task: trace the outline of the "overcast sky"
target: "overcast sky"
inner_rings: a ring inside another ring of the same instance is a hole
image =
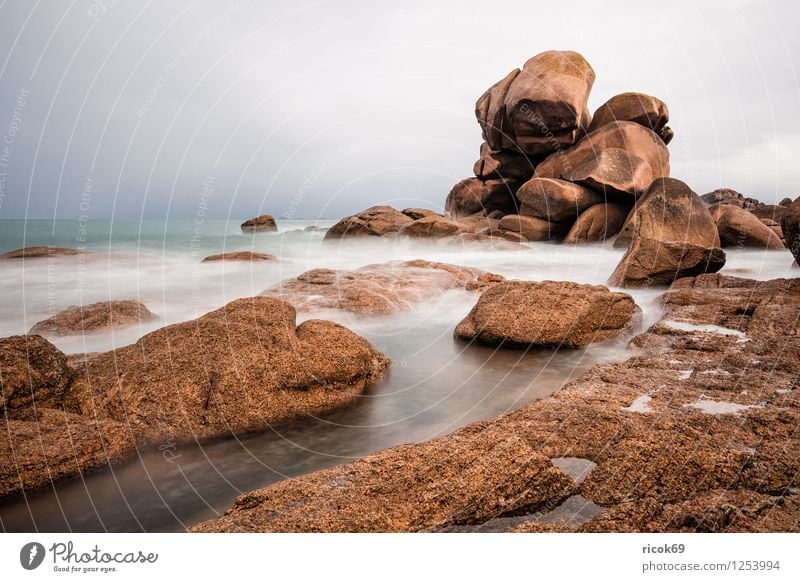
[[[263,212],[300,218],[337,217],[379,203],[440,208],[452,184],[469,175],[482,139],[472,110],[481,92],[533,55],[548,49],[577,49],[592,65],[598,76],[589,102],[592,111],[615,93],[642,90],[668,102],[675,138],[670,145],[673,176],[685,180],[700,194],[725,185],[767,201],[800,194],[800,91],[796,66],[800,60],[799,9],[794,1],[682,1],[410,2],[270,0],[266,2],[97,0],[65,2],[5,0],[0,9],[0,218],[191,218],[208,206],[207,216],[240,219]]]

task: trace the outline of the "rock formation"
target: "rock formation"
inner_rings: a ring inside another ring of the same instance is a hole
[[[246,233],[257,232],[277,232],[277,225],[275,220],[270,214],[265,214],[249,219],[241,224],[241,230]]]
[[[114,300],[99,302],[83,306],[71,306],[61,311],[52,317],[36,323],[28,333],[48,336],[62,336],[106,331],[153,321],[159,319],[144,304],[133,300]]]
[[[348,216],[342,219],[327,231],[324,239],[328,240],[351,237],[374,236],[382,236],[397,232],[405,225],[414,222],[412,218],[389,206],[374,206],[362,212],[352,216]]]

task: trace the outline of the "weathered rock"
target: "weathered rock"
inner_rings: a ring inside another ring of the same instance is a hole
[[[315,269],[302,274],[295,278],[285,280],[262,292],[266,296],[280,298],[291,303],[299,310],[307,312],[328,309],[339,309],[365,315],[376,315],[392,313],[410,308],[412,304],[451,289],[462,288],[485,273],[481,270],[421,260],[399,261],[370,265],[351,271],[338,271],[327,269]]]
[[[709,193],[702,195],[701,198],[704,202],[710,206],[718,204],[728,204],[743,208],[746,203],[746,198],[741,193],[729,188],[719,188]]]
[[[668,176],[670,169],[668,149],[659,136],[652,131],[637,123],[628,121],[615,121],[602,126],[582,139],[574,146],[564,151],[556,151],[536,166],[534,177],[570,180],[573,171],[585,164],[589,163],[607,149],[621,149],[643,160],[649,167],[653,179]],[[637,189],[625,195],[625,199],[631,196],[641,187],[637,182]],[[641,178],[643,172],[637,168],[636,176]]]
[[[630,206],[623,203],[595,204],[582,212],[563,240],[564,244],[573,244],[597,242],[609,239],[617,234],[621,229],[630,211]]]
[[[608,281],[609,285],[619,287],[637,287],[666,286],[681,278],[706,273],[712,273],[721,269],[725,263],[725,252],[720,248],[710,248],[689,243],[671,242],[663,242],[655,239],[636,237],[630,246]]]
[[[278,231],[275,219],[270,214],[265,214],[249,219],[241,224],[241,230],[244,232],[274,232]]]
[[[509,233],[518,234],[527,241],[535,242],[561,238],[564,234],[565,230],[564,226],[560,224],[551,222],[541,218],[529,216],[516,215],[512,214],[504,217],[500,222],[498,226],[503,233]]]
[[[790,251],[794,257],[797,264],[800,264],[800,196],[788,207],[782,219],[782,231],[784,235],[786,246]]]
[[[788,197],[784,197],[779,203],[780,206],[788,207],[792,204],[793,200]]]
[[[39,406],[59,405],[65,396],[71,375],[66,356],[46,339],[38,335],[20,335],[0,339],[0,412],[25,407],[35,403]]]
[[[438,215],[424,217],[414,221],[402,227],[398,234],[401,236],[407,236],[415,238],[440,238],[455,235],[461,233],[462,229],[458,222]]]
[[[614,244],[618,248],[627,246],[635,236],[665,242],[682,242],[708,248],[715,248],[721,246],[715,222],[706,205],[684,182],[670,178],[662,178],[654,181],[644,196],[640,199],[628,218]]]
[[[468,178],[458,183],[453,187],[446,200],[445,207],[446,214],[453,218],[457,219],[481,212],[491,213],[492,211],[499,210],[504,214],[516,213],[518,205],[515,194],[519,186],[519,182],[503,179],[495,179],[484,181],[477,178]]]
[[[457,221],[463,233],[477,233],[486,229],[494,231],[499,228],[500,219],[492,218],[481,213],[477,213],[460,219]]]
[[[171,438],[178,441],[211,438],[268,429],[276,424],[327,412],[350,403],[366,388],[381,378],[389,361],[365,340],[339,325],[328,321],[308,320],[295,328],[295,309],[286,302],[266,297],[254,297],[236,300],[195,320],[168,326],[147,334],[134,344],[87,360],[76,372],[71,390],[84,416],[125,422],[139,443]]]
[[[759,203],[758,206],[748,208],[745,206],[750,212],[760,219],[770,219],[780,223],[787,212],[789,208],[779,205],[770,205]]]
[[[722,247],[774,249],[784,249],[785,247],[778,236],[767,226],[760,221],[755,215],[737,206],[728,204],[720,204],[710,207],[710,213],[716,222]]]
[[[605,201],[604,196],[583,186],[559,179],[533,178],[521,186],[517,192],[517,197],[520,203],[520,214],[527,216],[533,216],[553,222],[559,222],[563,221],[572,222],[577,219],[578,215],[591,206]]]
[[[629,294],[609,291],[606,287],[565,282],[544,281],[540,282],[509,281],[494,286],[482,294],[475,307],[456,328],[455,337],[466,340],[518,347],[557,347],[576,348],[611,339],[629,332],[640,322],[641,312]]]
[[[417,208],[407,208],[402,210],[402,214],[406,215],[413,220],[418,220],[418,219],[430,216],[443,216],[435,211],[429,209]]]
[[[607,124],[616,121],[631,121],[639,124],[653,131],[661,137],[665,144],[669,143],[673,136],[672,131],[665,127],[669,120],[669,113],[667,105],[662,101],[652,96],[641,93],[627,92],[613,97],[596,110],[589,128],[589,133]]]
[[[534,166],[527,156],[511,149],[493,151],[485,141],[481,147],[479,160],[475,163],[473,169],[475,176],[483,180],[503,178],[523,182],[531,178],[534,171]]]
[[[355,215],[346,217],[342,219],[327,231],[325,240],[351,237],[372,236],[382,236],[399,231],[403,226],[412,222],[412,218],[389,206],[373,206]]]
[[[35,324],[28,333],[49,336],[60,336],[107,331],[157,320],[158,316],[154,314],[143,304],[134,300],[115,300],[99,302],[83,306],[70,306],[51,317]]]
[[[202,262],[229,261],[272,261],[277,260],[277,257],[271,254],[248,251],[236,251],[211,255],[204,258]]]
[[[67,256],[82,254],[84,252],[78,249],[44,246],[33,246],[14,250],[3,253],[0,258],[5,259],[24,259],[48,257]]]
[[[525,63],[522,70],[509,85],[505,98],[505,110],[513,132],[515,145],[528,154],[539,155],[549,153],[573,144],[585,133],[590,117],[587,108],[587,100],[595,79],[595,72],[589,64],[580,54],[570,51],[547,51],[534,56]]]
[[[521,71],[517,68],[512,71],[505,77],[489,88],[479,99],[476,104],[475,111],[478,122],[481,127],[484,139],[494,151],[515,147],[515,139],[506,114],[505,99],[508,89],[511,84]]]
[[[607,148],[588,158],[568,174],[567,178],[571,181],[593,189],[609,198],[625,199],[628,194],[635,199],[646,192],[653,180],[652,170],[646,161],[630,151],[617,148]]]

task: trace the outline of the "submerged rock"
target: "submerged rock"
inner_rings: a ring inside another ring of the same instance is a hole
[[[455,329],[456,338],[515,347],[555,347],[578,348],[617,337],[630,332],[640,322],[641,311],[628,294],[609,291],[606,287],[565,282],[545,281],[541,282],[510,281],[495,285],[482,294],[475,307]]]
[[[29,333],[50,336],[61,336],[100,332],[112,330],[157,320],[158,316],[154,314],[143,304],[134,300],[111,300],[86,305],[68,307],[52,317],[37,323],[32,327]]]
[[[302,274],[295,278],[285,280],[264,291],[262,295],[286,300],[302,311],[315,311],[327,309],[339,309],[365,315],[379,315],[392,313],[410,308],[413,303],[434,297],[448,290],[462,288],[476,281],[485,273],[478,269],[420,260],[411,260],[369,265],[353,271],[337,271],[329,269],[315,269]]]
[[[46,246],[32,246],[6,252],[0,255],[0,259],[14,259],[37,258],[47,257],[68,256],[83,254],[83,251],[78,249]]]
[[[271,254],[248,251],[234,251],[225,253],[210,255],[204,258],[202,262],[231,261],[249,261],[253,262],[258,261],[272,261],[277,260],[277,257]]]
[[[244,232],[274,232],[278,231],[275,219],[270,214],[264,214],[257,217],[249,219],[241,224],[241,230]]]

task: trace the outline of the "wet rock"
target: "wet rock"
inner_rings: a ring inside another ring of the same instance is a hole
[[[101,332],[112,330],[157,320],[158,316],[154,314],[142,303],[132,300],[114,300],[99,302],[83,306],[71,306],[61,311],[52,317],[37,323],[32,327],[29,333],[50,336],[61,336]]]
[[[379,315],[393,313],[409,308],[416,302],[431,298],[451,289],[463,288],[485,273],[481,270],[422,260],[394,261],[366,266],[352,271],[337,271],[329,269],[315,269],[302,274],[295,278],[287,279],[264,291],[262,295],[279,298],[289,302],[299,310],[307,312],[328,309],[339,309],[363,315]]]
[[[241,224],[241,230],[244,232],[274,232],[278,231],[275,219],[270,214],[265,214],[249,219]]]
[[[632,207],[623,203],[595,204],[582,212],[563,240],[564,244],[578,244],[604,241],[616,235],[621,229]]]
[[[511,347],[555,347],[576,348],[611,339],[629,332],[640,322],[641,312],[629,294],[608,291],[607,287],[564,282],[545,281],[541,282],[508,281],[494,286],[482,294],[475,307],[456,328],[455,337],[465,340],[476,340],[483,343],[505,345]]]
[[[211,255],[204,258],[202,262],[229,261],[249,261],[253,262],[260,261],[272,261],[277,260],[277,257],[271,254],[248,251],[235,251],[231,252]]]
[[[67,364],[67,357],[57,348],[44,338],[38,335],[19,335],[0,339],[0,412],[29,406],[35,403],[40,406],[56,405],[61,404],[66,394],[71,372]]]
[[[389,206],[374,206],[355,215],[346,217],[342,219],[327,231],[325,240],[353,237],[372,236],[382,236],[398,232],[404,225],[412,223],[412,218]]]
[[[480,148],[480,158],[474,165],[473,169],[475,176],[483,180],[504,178],[520,182],[530,179],[534,171],[534,166],[527,156],[517,151],[510,149],[493,151],[485,141]]]
[[[664,242],[679,242],[709,248],[721,247],[716,224],[705,203],[685,183],[672,178],[662,178],[654,181],[648,190],[630,214],[614,244],[615,247],[624,248],[636,237],[651,239]]]
[[[520,214],[537,217],[552,222],[574,222],[578,215],[591,206],[605,201],[604,197],[596,192],[585,187],[563,180],[543,178],[533,178],[521,186],[517,192],[517,196],[520,202]]]
[[[517,215],[512,214],[504,217],[499,223],[498,228],[505,233],[519,234],[526,241],[543,241],[560,238],[564,235],[565,230],[564,226],[538,217]]]
[[[505,110],[513,132],[515,145],[528,154],[538,155],[549,153],[573,144],[585,133],[590,118],[587,108],[587,100],[595,79],[595,72],[586,60],[578,53],[570,51],[547,51],[534,56],[525,63],[522,70],[509,85],[505,98]]]
[[[774,249],[785,249],[784,245],[776,234],[753,214],[737,206],[726,204],[711,206],[709,210],[717,225],[722,247]]]
[[[634,153],[618,148],[607,148],[592,156],[568,173],[567,178],[571,181],[582,185],[601,193],[608,198],[625,199],[626,195],[637,198],[646,192],[653,180],[652,170],[647,162]]]
[[[413,220],[417,220],[423,218],[431,216],[442,216],[441,214],[429,209],[417,208],[407,208],[403,210],[402,209],[402,213]]]
[[[475,113],[483,134],[484,141],[488,143],[491,149],[498,150],[515,147],[515,141],[511,127],[506,114],[505,100],[508,89],[520,72],[518,68],[512,71],[505,77],[490,87],[479,99],[476,104]]]
[[[78,249],[44,246],[32,246],[6,252],[0,255],[0,259],[24,259],[48,257],[69,256],[81,254],[84,252]]]
[[[709,248],[689,243],[671,242],[663,242],[655,239],[636,237],[607,282],[611,286],[627,288],[636,287],[666,286],[683,277],[716,272],[725,265],[725,252],[720,248]]]
[[[553,153],[536,166],[534,177],[570,180],[572,173],[585,164],[593,164],[592,160],[600,156],[603,151],[609,149],[620,149],[644,161],[650,169],[650,175],[655,179],[668,176],[670,171],[669,154],[665,144],[658,135],[638,123],[627,121],[615,121],[602,126],[582,139],[574,146],[566,150]],[[644,173],[638,160],[630,159],[637,163],[629,164],[633,172],[629,179],[636,179],[636,186],[624,195],[626,199],[645,189],[648,185],[642,183]],[[610,158],[604,163],[608,163],[614,159]]]
[[[787,207],[786,211],[782,219],[782,230],[786,242],[786,246],[790,251],[794,257],[797,263],[800,263],[800,198],[797,198],[791,205]]]
[[[653,131],[661,137],[665,144],[669,143],[673,136],[672,132],[666,125],[669,120],[669,113],[667,105],[661,100],[647,94],[631,92],[626,92],[613,97],[596,110],[589,128],[589,133],[613,121],[629,121],[637,123]]]
[[[461,181],[454,186],[446,199],[445,206],[446,214],[453,218],[457,219],[481,212],[490,213],[498,209],[504,214],[515,213],[518,206],[515,195],[519,186],[518,182],[505,179],[494,179],[483,181],[477,178],[468,178]]]
[[[414,238],[440,238],[461,233],[462,229],[459,223],[444,217],[437,215],[432,215],[421,218],[402,227],[398,234],[402,236],[406,236]]]
[[[365,340],[341,326],[327,321],[309,320],[296,327],[295,309],[286,302],[266,297],[237,299],[195,320],[168,326],[147,334],[134,344],[87,360],[75,373],[71,390],[84,416],[125,422],[140,444],[168,437],[178,441],[211,438],[264,430],[281,423],[327,412],[350,403],[366,388],[381,379],[389,361]]]

